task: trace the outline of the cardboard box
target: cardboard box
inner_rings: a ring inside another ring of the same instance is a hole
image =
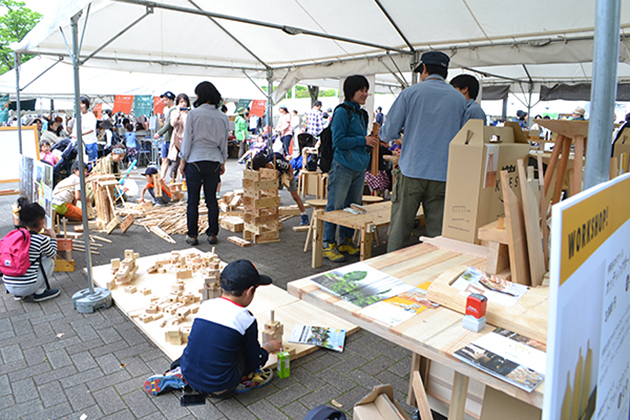
[[[519,158],[526,161],[531,147],[518,123],[508,121],[505,127],[486,127],[481,120],[469,120],[450,143],[442,236],[471,243],[479,243],[477,229],[496,220],[504,215],[501,189],[500,174],[501,170],[507,170],[510,176],[509,184],[516,195],[520,198],[520,189],[516,163]]]
[[[617,139],[613,145],[613,157],[617,159],[617,168],[613,168],[617,171],[615,173],[619,175],[630,172],[630,127],[625,127],[619,135]]]
[[[373,388],[372,392],[354,405],[353,419],[357,420],[412,420],[397,402],[394,398],[392,385],[380,385]]]

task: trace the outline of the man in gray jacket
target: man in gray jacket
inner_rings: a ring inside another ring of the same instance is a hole
[[[164,114],[165,116],[165,120],[163,126],[154,134],[154,139],[159,139],[160,136],[163,136],[163,142],[161,152],[162,163],[160,172],[162,179],[164,179],[169,166],[168,158],[167,158],[170,145],[170,141],[173,130],[173,127],[170,122],[171,114],[175,108],[175,96],[172,91],[167,91],[160,97],[165,106]]]

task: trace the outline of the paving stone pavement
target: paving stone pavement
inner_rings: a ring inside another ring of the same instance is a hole
[[[321,404],[340,403],[351,419],[353,405],[376,384],[390,383],[394,386],[395,396],[408,413],[414,410],[405,403],[411,356],[410,352],[362,330],[348,338],[344,353],[321,350],[291,362],[291,378],[274,379],[271,384],[259,390],[225,400],[210,399],[202,406],[180,407],[178,392],[150,398],[142,389],[143,382],[150,375],[164,372],[171,362],[116,306],[90,314],[79,314],[72,308],[71,295],[89,286],[84,272],[85,254],[74,251],[77,271],[71,273],[56,273],[51,280],[52,287],[61,289],[61,297],[45,302],[15,301],[10,294],[0,293],[0,419],[80,419],[140,419],[302,419],[309,410]],[[252,259],[262,273],[270,274],[277,285],[285,289],[287,282],[337,267],[327,260],[321,268],[315,270],[310,267],[311,254],[302,252],[306,233],[295,233],[291,228],[300,222],[295,216],[285,223],[280,235],[282,242],[241,248],[226,241],[232,232],[220,231],[216,251],[222,260],[229,262],[241,258]],[[118,230],[111,235],[112,244],[105,244],[93,258],[93,266],[105,264],[130,248],[144,256],[188,248],[183,235],[175,235],[176,244],[170,244],[138,227],[133,225],[125,235]],[[0,197],[0,235],[4,236],[12,227],[11,205],[17,196]],[[240,187],[242,168],[233,160],[229,160],[222,187],[224,192]],[[281,191],[281,205],[293,204],[289,193]],[[198,248],[210,252],[211,246],[203,239]],[[385,253],[385,246],[374,247],[374,255]],[[386,230],[382,229],[380,238],[386,238]],[[409,243],[416,243],[417,236]]]

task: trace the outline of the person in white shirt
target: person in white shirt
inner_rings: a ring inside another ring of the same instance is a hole
[[[93,113],[88,111],[90,106],[89,100],[84,96],[80,97],[81,116],[82,140],[85,147],[85,152],[87,155],[89,161],[95,161],[98,157],[98,149],[96,131],[96,119]],[[75,118],[73,123],[72,136],[73,139],[77,139],[76,118]]]

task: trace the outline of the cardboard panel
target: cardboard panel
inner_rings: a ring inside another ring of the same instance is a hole
[[[450,145],[442,236],[471,243],[479,243],[477,232],[478,228],[496,220],[504,214],[499,172],[505,169],[509,174],[508,184],[515,194],[520,197],[518,174],[516,168],[516,160],[527,158],[530,147],[519,126],[495,127],[486,127],[481,120],[469,120],[455,137]],[[491,139],[501,141],[491,143]]]

